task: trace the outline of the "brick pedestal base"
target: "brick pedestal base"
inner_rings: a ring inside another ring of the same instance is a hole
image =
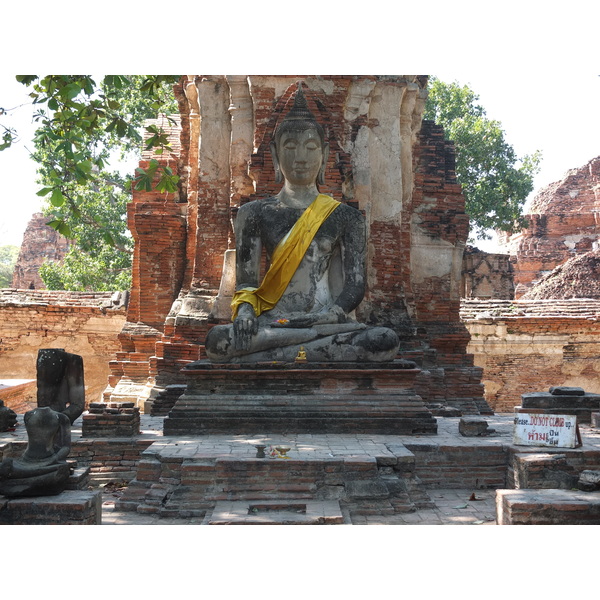
[[[496,496],[497,525],[586,525],[600,524],[600,493],[591,493],[568,490],[547,489],[549,490],[497,490]]]
[[[437,433],[437,422],[414,389],[415,379],[419,371],[408,361],[396,361],[375,366],[350,363],[312,363],[233,365],[217,365],[204,360],[190,365],[183,370],[188,382],[186,391],[177,401],[164,422],[164,435],[181,435],[203,433],[241,433],[278,432],[416,434]]]
[[[88,413],[84,414],[82,418],[82,431],[83,437],[131,437],[140,434],[140,411],[138,407],[135,407],[133,402],[126,402],[122,403],[114,402],[109,403],[91,403]]]
[[[13,525],[100,525],[102,518],[102,493],[98,491],[73,491],[67,490],[55,496],[10,499],[0,496],[0,524]]]

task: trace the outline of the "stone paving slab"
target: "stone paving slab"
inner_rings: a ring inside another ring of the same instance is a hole
[[[285,444],[289,443],[302,444],[305,452],[312,448],[316,451],[323,451],[325,447],[333,447],[337,451],[352,450],[348,445],[357,444],[364,449],[370,445],[383,449],[385,444],[397,442],[402,443],[429,443],[442,447],[447,445],[456,446],[479,446],[499,444],[503,445],[512,444],[512,437],[514,413],[503,413],[495,415],[486,415],[485,418],[490,428],[496,430],[492,434],[479,437],[465,437],[459,434],[459,417],[437,417],[438,427],[438,434],[402,435],[398,436],[371,434],[271,434],[267,432],[258,432],[254,435],[235,435],[217,434],[199,435],[194,439],[202,442],[204,449],[213,446],[215,450],[227,451],[234,447],[241,448],[244,444],[249,455],[256,449],[250,447],[254,442],[259,443],[263,441]],[[140,435],[136,439],[159,441],[164,438],[162,428],[164,418],[141,415]],[[579,424],[583,441],[583,449],[600,450],[600,429],[586,424]],[[6,443],[26,440],[26,432],[23,423],[23,415],[18,415],[18,424],[16,430],[11,432],[0,432],[0,447]],[[82,438],[82,417],[79,417],[72,426],[72,439],[75,443]],[[169,437],[170,440],[190,440],[189,436],[185,438]]]
[[[387,515],[362,515],[351,517],[344,513],[344,524],[363,525],[495,525],[495,504],[496,490],[446,489],[429,491],[430,497],[434,504],[432,509],[424,509],[411,513]],[[166,518],[153,514],[141,514],[133,512],[121,512],[114,509],[114,498],[106,494],[103,506],[102,525],[204,525],[205,517],[175,518]]]
[[[268,500],[266,501],[229,501],[217,502],[212,512],[207,516],[202,524],[209,525],[307,525],[344,524],[344,518],[339,503],[335,501],[316,501],[312,500],[282,501]]]

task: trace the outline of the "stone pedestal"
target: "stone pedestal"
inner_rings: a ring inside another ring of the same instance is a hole
[[[188,383],[186,391],[177,401],[164,422],[164,435],[182,435],[204,433],[240,433],[283,432],[329,433],[431,434],[437,432],[437,422],[414,389],[415,379],[419,371],[412,362],[398,360],[380,365],[348,363],[260,363],[249,365],[219,365],[204,361],[193,363],[183,370]]]
[[[587,393],[579,388],[554,388],[549,392],[541,392],[522,394],[522,409],[534,409],[543,411],[546,414],[556,414],[573,415],[577,416],[579,423],[591,423],[592,413],[598,412],[600,405],[600,395],[596,394]]]
[[[132,437],[140,434],[140,411],[138,407],[135,407],[133,402],[112,402],[110,403],[91,403],[88,413],[84,414],[82,418],[82,431],[83,437]]]
[[[81,491],[67,490],[55,496],[45,496],[30,498],[22,498],[10,499],[0,496],[0,524],[11,525],[100,525],[102,517],[102,491]]]

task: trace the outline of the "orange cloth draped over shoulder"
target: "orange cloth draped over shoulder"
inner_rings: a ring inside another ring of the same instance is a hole
[[[305,210],[296,223],[276,247],[271,258],[271,264],[259,288],[250,287],[239,290],[235,293],[231,304],[232,310],[232,322],[236,317],[240,304],[245,302],[252,305],[257,316],[275,306],[283,294],[304,256],[317,231],[330,214],[341,204],[328,195],[320,194]]]

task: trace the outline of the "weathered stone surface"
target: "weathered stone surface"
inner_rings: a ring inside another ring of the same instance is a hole
[[[578,488],[583,491],[595,491],[600,490],[600,471],[585,470],[580,473],[577,485]]]
[[[272,508],[287,514],[290,505],[334,501],[352,514],[387,514],[411,512],[418,506],[429,507],[431,502],[411,468],[398,465],[398,459],[408,458],[409,452],[397,441],[394,447],[402,456],[395,457],[393,453],[380,447],[372,454],[356,447],[356,453],[333,456],[336,440],[328,450],[310,434],[304,441],[298,436],[298,444],[292,444],[288,458],[256,458],[252,452],[254,446],[246,444],[252,438],[236,437],[241,444],[227,454],[214,450],[215,437],[208,447],[198,439],[182,453],[181,443],[176,440],[157,441],[146,451],[136,479],[132,481],[116,504],[119,510],[155,513],[164,516],[211,516],[214,505],[224,508],[224,502],[244,502],[248,513],[248,503],[265,504],[264,510]],[[265,516],[267,522],[289,517],[288,514]],[[355,437],[349,435],[345,443],[350,444]],[[298,506],[308,514],[308,507]],[[218,519],[227,519],[223,512]]]
[[[212,511],[205,519],[203,524],[210,525],[325,525],[342,524],[344,519],[338,502],[333,500],[325,501],[282,501],[272,500],[260,502],[218,502]]]
[[[83,437],[97,438],[106,437],[114,438],[125,437],[133,437],[140,434],[140,411],[139,407],[135,407],[133,402],[90,403],[89,412],[83,415],[82,422],[82,433]]]
[[[600,394],[600,383],[597,374],[600,369],[600,301],[589,299],[570,299],[537,301],[463,300],[461,314],[471,335],[468,351],[474,356],[474,363],[484,371],[486,401],[496,412],[513,412],[516,403],[515,399],[534,390],[546,390],[550,387],[579,387],[591,394]]]
[[[64,348],[68,352],[82,356],[86,369],[85,375],[86,397],[90,401],[100,400],[110,374],[109,363],[120,349],[119,334],[126,320],[126,310],[122,304],[113,305],[112,292],[76,292],[41,290],[30,291],[24,290],[5,289],[0,291],[0,352],[2,356],[1,377],[28,380],[36,380],[36,361],[40,348]],[[22,414],[36,406],[34,381],[33,395],[27,390],[26,400],[14,406],[7,402],[17,413]]]
[[[600,394],[593,394],[585,393],[582,395],[577,392],[574,394],[555,394],[540,392],[523,394],[521,405],[523,409],[530,409],[541,410],[547,414],[555,414],[576,415],[580,423],[591,423],[591,412],[597,412],[600,407]]]
[[[494,432],[494,429],[488,428],[488,423],[485,419],[478,417],[462,417],[459,422],[459,432],[462,436],[469,437],[474,437],[488,435]]]
[[[514,484],[516,489],[564,489],[568,490],[577,487],[577,475],[574,467],[569,465],[565,454],[531,453],[533,454],[517,454],[514,458]]]
[[[180,397],[164,422],[165,435],[231,431],[250,433],[258,431],[341,432],[403,433],[412,434],[438,431],[436,422],[414,390],[414,381],[420,370],[414,368],[414,363],[398,361],[381,365],[348,363],[311,363],[235,365],[212,364],[208,361],[189,364],[185,371],[188,381],[186,392]]]
[[[462,270],[461,297],[466,298],[488,298],[512,300],[514,296],[513,268],[508,254],[489,253],[474,247],[466,246],[463,258]]]
[[[585,389],[578,387],[559,386],[555,387],[551,387],[548,392],[553,395],[560,396],[585,396]]]
[[[600,157],[595,157],[582,167],[569,170],[560,181],[554,182],[538,192],[531,205],[529,214],[525,215],[529,226],[507,240],[507,248],[514,257],[516,296],[531,299],[580,297],[597,298],[598,291],[597,278],[586,278],[585,273],[575,279],[572,274],[557,285],[544,290],[541,280],[545,274],[577,255],[582,255],[593,250],[597,237],[596,215],[598,208],[597,186],[600,181]],[[583,293],[576,292],[578,287],[582,288]]]

